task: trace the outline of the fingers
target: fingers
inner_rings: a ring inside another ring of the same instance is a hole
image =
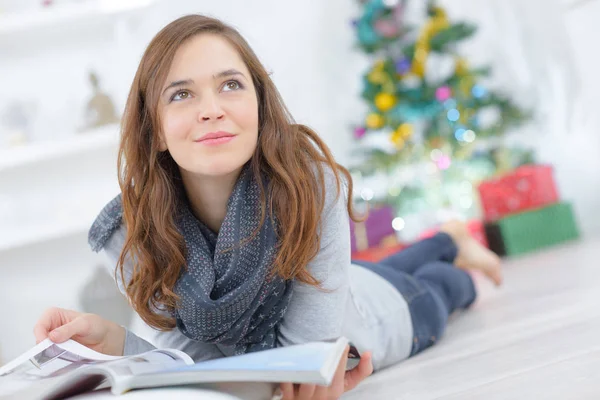
[[[343,383],[344,381],[344,375],[346,371],[346,364],[348,361],[348,354],[350,351],[350,345],[346,345],[346,349],[344,350],[344,354],[342,354],[342,358],[341,358],[337,368],[335,371],[335,376],[334,374],[332,384],[337,382],[338,383]]]
[[[315,400],[324,400],[337,399],[343,394],[343,385],[335,385],[334,381],[331,386],[327,387],[328,386],[316,386],[312,399]],[[338,389],[337,386],[340,386],[342,389]]]
[[[65,312],[66,310],[54,307],[46,310],[42,315],[34,327],[34,333],[36,340],[36,344],[44,340],[48,337],[48,333],[54,329],[69,321],[64,321]]]
[[[309,400],[313,399],[313,396],[315,392],[316,386],[317,385],[311,384],[300,384],[299,387],[298,394],[296,398],[298,400]]]
[[[361,356],[359,364],[354,369],[345,372],[345,379],[344,390],[347,391],[354,389],[360,382],[369,376],[373,373],[372,356],[371,352],[364,352]]]
[[[37,345],[48,337],[48,333],[49,331],[46,325],[42,325],[39,321],[34,327],[34,334],[36,342]]]
[[[338,399],[345,391],[353,389],[359,383],[372,373],[373,370],[370,352],[365,352],[361,357],[359,365],[351,371],[346,372],[345,369],[349,350],[349,346],[347,346],[337,368],[330,386],[319,386],[311,384],[307,384],[295,385],[291,383],[281,383],[280,386],[283,396],[283,400],[303,400],[326,399]]]
[[[81,337],[89,335],[91,327],[90,322],[84,317],[79,316],[72,321],[53,330],[49,333],[49,337],[53,342],[57,343],[61,343],[75,336],[81,336]]]
[[[344,393],[344,381],[347,359],[350,347],[347,345],[336,370],[332,381],[329,386],[315,386],[313,385],[311,393],[307,387],[305,390],[311,396],[304,397],[300,396],[299,399],[314,399],[312,400],[320,399],[337,399]],[[301,385],[301,392],[303,387],[308,385]]]
[[[293,384],[289,382],[284,382],[286,383],[281,383],[280,386],[283,396],[282,400],[294,400],[294,389]]]

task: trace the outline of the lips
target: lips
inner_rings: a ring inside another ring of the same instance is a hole
[[[224,138],[236,136],[232,134],[224,131],[217,131],[219,132],[214,132],[208,133],[196,140],[196,142],[200,142],[208,140]]]

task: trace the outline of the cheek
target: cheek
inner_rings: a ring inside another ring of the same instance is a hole
[[[173,107],[166,111],[161,115],[163,130],[167,144],[169,145],[175,142],[186,138],[189,132],[192,127],[193,121],[190,120],[188,113],[182,108]]]
[[[258,107],[256,101],[247,101],[236,104],[234,115],[235,115],[235,122],[244,130],[246,134],[255,135],[257,136],[258,132]]]

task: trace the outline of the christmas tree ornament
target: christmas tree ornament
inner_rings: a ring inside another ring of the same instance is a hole
[[[377,94],[374,101],[377,108],[383,112],[386,112],[392,108],[396,103],[396,98],[393,94],[387,93],[380,93],[378,94]]]
[[[469,129],[464,132],[463,139],[465,142],[470,143],[474,142],[476,138],[476,133],[472,130]]]
[[[449,86],[443,86],[438,88],[437,87],[435,94],[437,100],[441,102],[443,102],[447,100],[452,96],[452,92]]]
[[[400,135],[397,131],[391,135],[390,139],[397,149],[401,149],[404,147],[405,143],[404,139],[401,137],[401,133]]]
[[[474,97],[479,99],[484,97],[487,93],[487,90],[481,85],[477,84],[472,87],[471,92],[473,96]]]
[[[359,139],[365,135],[366,131],[367,130],[363,127],[356,127],[354,130],[354,137],[357,139]]]
[[[411,67],[410,61],[407,58],[403,57],[396,61],[395,66],[396,72],[400,75],[402,75],[409,71]]]
[[[396,132],[400,137],[401,138],[405,140],[409,139],[413,134],[413,126],[409,123],[403,123],[397,128]]]
[[[383,84],[387,79],[386,74],[384,71],[374,70],[369,73],[367,77],[368,81],[375,84]]]
[[[384,117],[381,115],[377,113],[371,113],[367,116],[366,121],[366,126],[371,129],[378,129],[384,126]]]
[[[375,22],[374,29],[381,37],[386,38],[391,38],[396,37],[399,33],[399,27],[394,20],[390,19],[380,19]]]
[[[452,109],[447,112],[447,119],[452,122],[455,122],[459,120],[460,116],[460,112],[456,109]]]

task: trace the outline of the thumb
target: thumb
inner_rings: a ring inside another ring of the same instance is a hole
[[[82,317],[78,317],[72,321],[55,329],[50,332],[48,336],[50,340],[56,343],[61,343],[75,336],[86,336],[89,332],[89,323]]]

